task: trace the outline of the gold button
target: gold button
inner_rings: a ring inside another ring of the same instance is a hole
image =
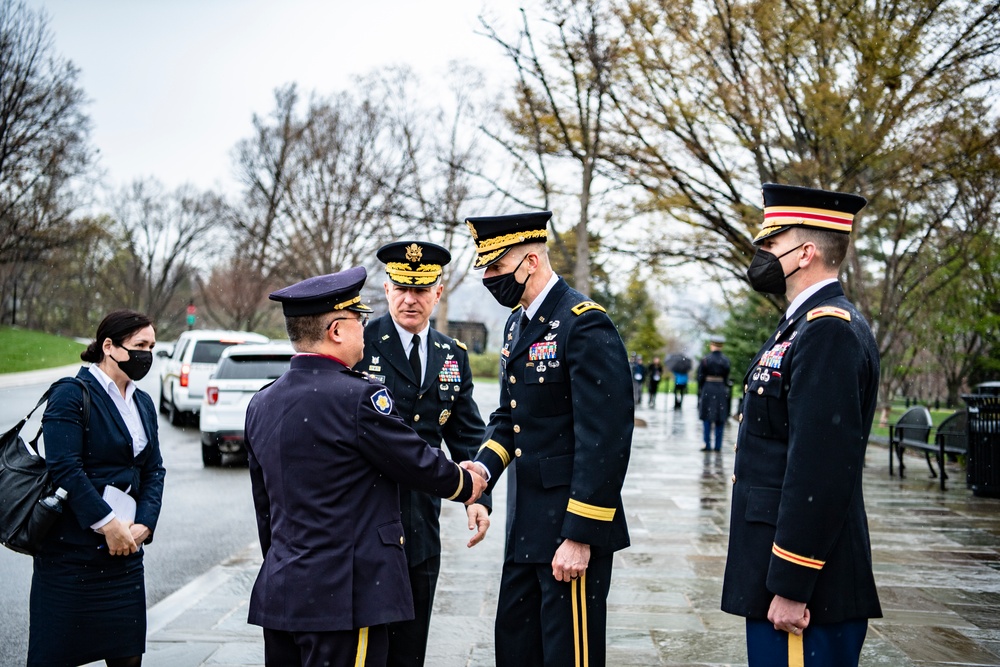
[[[736,476],[734,473],[731,478],[732,483],[735,484],[737,480]]]
[[[513,431],[516,433],[520,433],[520,426],[515,424],[513,427]]]
[[[540,377],[539,379],[539,383],[544,383],[545,379],[545,377]]]
[[[512,375],[509,376],[509,381],[511,384],[515,384],[516,382],[516,378]]]
[[[405,540],[404,536],[400,536],[400,543],[402,546],[405,542]]]
[[[418,400],[423,398],[421,397],[424,395],[420,394],[418,396]]]
[[[738,422],[742,423],[743,419],[743,413],[739,413],[738,418]]]
[[[419,414],[415,414],[413,418],[414,423],[415,422],[417,422],[420,420],[420,416]]]
[[[745,384],[744,387],[744,392],[746,393],[748,390],[748,384]]]
[[[510,405],[512,409],[517,407],[517,401],[512,399],[510,402]]]
[[[515,457],[520,457],[522,453],[520,448],[516,448],[514,453],[515,455]]]
[[[764,391],[764,389],[761,385],[761,387],[759,387],[757,391],[758,395],[762,395]]]
[[[735,444],[733,446],[733,451],[736,452],[738,451],[738,446],[739,445]]]

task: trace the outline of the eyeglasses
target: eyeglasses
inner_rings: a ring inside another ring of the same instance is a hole
[[[343,317],[339,318],[335,318],[330,321],[327,326],[326,330],[330,329],[334,322],[342,320],[351,320],[358,321],[362,327],[366,327],[369,320],[369,314],[359,314],[358,318]]]

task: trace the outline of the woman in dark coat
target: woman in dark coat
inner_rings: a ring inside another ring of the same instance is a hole
[[[156,410],[150,396],[136,387],[135,382],[145,376],[151,366],[155,335],[150,318],[129,310],[112,311],[98,326],[96,339],[80,356],[92,366],[80,369],[76,377],[86,384],[90,397],[89,425],[84,430],[82,389],[77,384],[59,384],[51,394],[43,418],[46,462],[54,484],[68,491],[64,509],[35,559],[30,598],[29,667],[69,667],[104,659],[109,667],[139,667],[145,650],[146,612],[142,546],[151,542],[160,510],[165,473],[158,443]]]

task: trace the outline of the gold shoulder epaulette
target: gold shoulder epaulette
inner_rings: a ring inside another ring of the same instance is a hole
[[[584,301],[574,306],[571,310],[574,315],[578,316],[590,310],[598,310],[602,312],[606,312],[606,309],[602,306],[593,301]]]
[[[467,351],[468,349],[466,344],[465,344],[461,341],[457,339],[453,339],[455,344],[462,349]]]
[[[847,311],[843,309],[830,306],[826,306],[812,309],[807,315],[807,321],[811,321],[819,317],[834,316],[849,322],[851,321],[851,314]]]

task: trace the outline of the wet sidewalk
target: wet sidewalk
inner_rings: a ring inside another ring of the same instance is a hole
[[[609,606],[608,665],[615,667],[721,665],[745,665],[744,621],[718,611],[726,552],[735,422],[727,424],[724,452],[703,454],[694,399],[676,412],[661,395],[659,408],[639,408],[636,415],[648,424],[636,430],[624,494],[633,546],[617,555]],[[887,448],[872,444],[868,450],[865,488],[877,582],[886,618],[872,622],[860,664],[870,666],[1000,665],[1000,500],[975,498],[964,486],[964,471],[950,463],[950,487],[945,493],[930,479],[921,457],[908,456],[908,479],[889,478]],[[216,567],[150,609],[146,667],[254,666],[263,664],[261,631],[246,624],[248,594],[261,560],[255,544],[239,556]],[[446,502],[441,523],[444,551],[429,645],[428,667],[486,667],[493,664],[492,628],[503,548],[505,483],[495,493],[492,527],[486,541],[470,551],[463,508]],[[477,398],[487,414],[495,404],[497,387],[485,384],[477,389]]]

